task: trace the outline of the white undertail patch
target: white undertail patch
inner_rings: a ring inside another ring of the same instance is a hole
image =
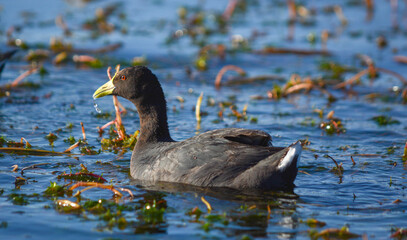
[[[282,159],[277,168],[278,170],[283,171],[289,166],[290,166],[292,162],[296,157],[297,159],[297,168],[299,162],[302,149],[302,147],[300,141],[297,141],[297,142],[290,146],[288,151],[284,158]]]

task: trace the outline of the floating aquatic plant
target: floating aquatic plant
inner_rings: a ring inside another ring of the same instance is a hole
[[[401,239],[405,239],[407,236],[407,229],[403,228],[394,228],[396,229],[392,229],[392,233],[390,237],[390,238]]]
[[[63,199],[55,201],[56,209],[61,212],[66,213],[79,213],[82,211],[81,206],[77,203],[73,202],[69,200]]]
[[[379,115],[372,118],[370,119],[372,120],[378,124],[380,126],[384,126],[396,124],[400,124],[400,122],[399,121],[392,118],[393,117],[383,115]]]
[[[327,224],[326,223],[313,218],[308,218],[305,222],[308,226],[313,228],[318,227],[323,227]]]
[[[25,194],[21,194],[13,193],[9,195],[8,194],[8,199],[11,200],[14,205],[25,205],[29,204],[29,201],[27,199],[27,195]]]
[[[321,238],[326,239],[334,239],[332,238],[339,239],[349,239],[356,238],[360,237],[360,235],[350,232],[348,227],[345,226],[340,229],[332,228],[325,229],[319,232],[315,230],[309,230],[308,233],[311,239],[317,239]]]
[[[187,212],[186,214],[190,216],[195,218],[195,221],[198,221],[200,217],[203,213],[204,212],[200,210],[199,207],[194,207],[194,208]]]
[[[50,133],[44,137],[49,141],[49,145],[53,146],[53,144],[57,139],[58,137],[53,133]]]
[[[93,173],[89,172],[78,172],[76,173],[66,173],[58,175],[57,179],[64,179],[77,181],[84,182],[97,182],[101,183],[108,182],[103,177]]]
[[[141,215],[144,222],[148,224],[158,224],[164,222],[164,218],[165,208],[159,207],[157,205],[155,199],[152,204],[148,203],[147,202],[142,210],[142,214]]]
[[[69,194],[69,193],[68,189],[64,186],[61,186],[56,183],[51,181],[50,184],[50,186],[44,191],[44,195],[46,196],[55,197],[63,197],[64,195]]]
[[[355,69],[351,67],[342,65],[336,62],[328,61],[321,61],[319,64],[319,69],[322,71],[326,72],[328,74],[323,78],[334,79],[342,79],[344,73],[351,72],[355,71]]]

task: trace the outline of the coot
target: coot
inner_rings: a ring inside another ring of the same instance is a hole
[[[157,78],[147,67],[138,66],[126,68],[117,73],[114,78],[96,90],[93,96],[95,99],[108,95],[116,95],[128,99],[136,106],[140,119],[140,134],[132,154],[130,166],[131,176],[136,179],[149,182],[172,182],[188,184],[204,187],[224,187],[238,189],[292,189],[298,170],[297,166],[302,148],[299,141],[286,148],[271,146],[271,135],[263,131],[234,128],[228,128],[209,131],[185,140],[177,142],[171,138],[167,122],[166,101],[160,84]]]

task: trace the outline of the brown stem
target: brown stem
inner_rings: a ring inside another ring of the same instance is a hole
[[[296,10],[295,1],[293,0],[287,0],[287,4],[288,8],[290,21],[294,21],[296,18]]]
[[[34,164],[27,167],[22,168],[21,173],[22,174],[23,174],[25,170],[37,168],[38,166],[47,165],[51,163],[37,163],[39,164]]]
[[[21,81],[28,76],[34,73],[39,69],[37,68],[33,68],[29,70],[28,70],[15,79],[10,85],[10,87],[16,87],[20,82]]]
[[[77,142],[76,143],[72,145],[64,151],[62,152],[67,153],[68,153],[80,145],[80,142],[79,141]]]
[[[111,73],[110,74],[111,69],[110,65],[107,69],[107,74],[110,81],[112,80]]]
[[[266,48],[259,50],[255,50],[254,53],[259,54],[288,54],[307,55],[321,55],[328,56],[332,54],[328,51],[324,50],[317,50],[297,49],[282,48],[270,47],[266,47]]]
[[[113,96],[113,101],[115,109],[116,114],[116,118],[115,122],[116,126],[120,139],[125,139],[126,134],[125,133],[124,126],[123,128],[122,122],[120,110],[118,103],[118,101],[117,96]]]
[[[331,159],[331,161],[332,159],[335,164],[340,174],[342,173],[341,169],[336,160],[330,156],[328,155],[324,155],[327,157]]]
[[[386,73],[394,76],[400,80],[403,84],[407,85],[407,81],[406,78],[405,78],[401,75],[397,73],[390,70],[385,69],[381,68],[376,68],[377,71]]]
[[[245,71],[241,68],[237,66],[233,65],[227,65],[223,67],[218,73],[215,80],[215,86],[216,88],[220,88],[221,84],[221,80],[224,74],[225,73],[230,70],[236,71],[237,72],[241,75],[244,75],[245,73]]]
[[[117,120],[113,120],[109,122],[105,124],[105,125],[100,128],[100,130],[103,130],[109,126],[115,123],[116,121]]]
[[[80,122],[82,130],[83,138],[84,141],[86,141],[86,135],[83,122]]]
[[[92,182],[79,182],[68,189],[71,191],[79,187],[88,187],[90,186],[99,188],[104,189],[110,190],[111,191],[116,195],[120,197],[124,196],[117,190],[112,186],[106,185],[100,183]],[[83,190],[82,191],[83,193]]]
[[[228,4],[225,10],[222,15],[226,22],[227,21],[231,18],[231,17],[234,11],[238,1],[236,0],[229,0]]]
[[[284,94],[287,95],[302,89],[310,90],[311,88],[312,90],[313,84],[309,82],[304,82],[306,83],[300,83],[293,86],[287,89]]]
[[[353,166],[357,164],[356,163],[353,158],[353,156],[351,156],[351,161],[352,159]]]
[[[393,59],[395,61],[401,63],[407,64],[407,56],[397,55],[399,56],[394,56]]]
[[[346,86],[351,84],[358,79],[359,79],[363,76],[369,72],[369,69],[366,69],[362,71],[353,76],[344,82],[338,84],[334,86],[334,89],[344,88]]]

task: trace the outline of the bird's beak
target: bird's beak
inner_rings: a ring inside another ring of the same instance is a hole
[[[112,80],[109,81],[100,87],[94,92],[93,97],[94,99],[104,97],[102,96],[110,95],[112,94],[115,87]]]

